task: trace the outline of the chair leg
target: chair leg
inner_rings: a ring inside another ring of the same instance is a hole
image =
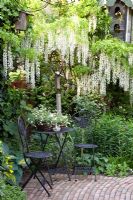
[[[33,158],[31,161],[32,163],[35,167],[34,174],[34,178],[37,172],[39,172],[43,178],[46,183],[48,184],[51,189],[52,189],[52,186],[51,185],[47,180],[43,174],[39,167],[36,167],[41,165],[41,164],[40,160],[37,164],[33,161]]]
[[[75,181],[77,181],[76,171],[77,173],[76,164],[74,167],[73,174],[75,178]]]
[[[33,176],[33,173],[31,173],[29,177],[22,186],[22,190],[23,190],[30,180]]]
[[[44,185],[36,174],[35,175],[35,176],[41,185],[44,189],[50,198],[51,195],[50,194]]]
[[[52,190],[53,189],[51,185],[48,181],[43,174],[40,169],[36,170],[40,173],[44,180],[45,182],[46,180],[46,182],[49,186]]]
[[[48,173],[50,180],[52,186],[53,184],[53,182],[52,177],[50,173],[49,166],[47,163],[47,161],[45,161],[48,172]]]
[[[94,176],[95,174],[95,179],[94,179],[96,183],[97,179],[96,172],[93,173],[95,173]],[[96,170],[95,169],[95,171],[96,171]]]
[[[37,171],[40,173],[44,180],[49,186],[52,190],[52,187],[46,179],[41,171],[37,168],[35,163],[34,162],[32,158],[31,160],[31,164],[30,166],[27,162],[27,164],[32,173],[32,177],[33,175],[35,179],[36,177],[37,179],[48,195],[50,198],[50,194],[40,179],[37,175]],[[35,166],[35,168],[33,171],[32,166]]]
[[[93,162],[94,174],[95,178],[94,179],[95,183],[97,180],[96,173],[95,160],[95,149],[93,147]]]

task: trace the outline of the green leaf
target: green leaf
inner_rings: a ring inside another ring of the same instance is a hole
[[[4,127],[5,131],[7,131],[9,134],[14,135],[18,132],[17,126],[15,122],[10,121],[9,123],[9,121],[5,123],[3,127]]]

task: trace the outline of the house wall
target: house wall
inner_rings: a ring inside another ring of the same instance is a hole
[[[127,8],[127,12],[126,21],[126,30],[125,37],[125,41],[130,43],[131,41],[132,33],[131,35],[132,31],[132,12],[130,8]]]

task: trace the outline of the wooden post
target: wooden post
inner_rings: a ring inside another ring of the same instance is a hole
[[[60,78],[60,73],[58,70],[56,73],[55,71],[55,75],[56,89],[56,103],[57,113],[62,113],[61,102],[61,91]]]
[[[127,8],[127,12],[126,21],[126,27],[125,40],[127,42],[129,42],[130,38],[129,33],[129,8]]]

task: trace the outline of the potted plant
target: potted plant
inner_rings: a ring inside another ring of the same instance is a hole
[[[34,126],[35,127],[39,130],[44,131],[55,130],[59,131],[60,127],[62,128],[63,126],[67,127],[70,123],[69,117],[66,115],[60,114],[62,113],[52,112],[44,106],[42,105],[41,105],[37,107],[32,109],[28,116],[28,120],[29,124]]]
[[[27,84],[25,78],[26,73],[25,70],[20,69],[16,69],[18,70],[9,73],[9,79],[11,83],[11,86],[14,88],[26,88],[27,86]]]

